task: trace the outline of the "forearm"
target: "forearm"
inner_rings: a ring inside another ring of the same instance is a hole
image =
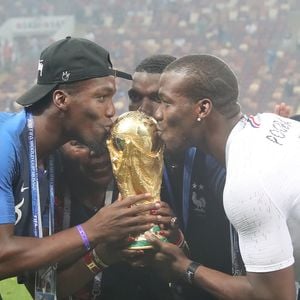
[[[80,257],[74,260],[75,256],[73,256],[72,263],[68,256],[67,260],[69,261],[64,260],[58,265],[56,286],[58,299],[68,299],[67,297],[72,295],[78,291],[94,278],[95,274],[90,271],[86,265],[83,258],[84,254],[83,251]],[[34,290],[35,274],[31,273],[26,275],[26,279],[25,283],[28,290],[34,298]]]
[[[73,264],[63,269],[59,269],[57,272],[56,288],[57,294],[57,299],[61,300],[62,299],[68,299],[67,297],[72,295],[78,291],[94,278],[95,274],[90,271],[85,264],[82,257],[73,262]],[[34,298],[34,290],[35,274],[31,273],[27,275],[25,283],[26,287]]]
[[[59,261],[59,263],[58,268],[62,270],[63,270],[77,262],[86,252],[87,250],[84,248],[80,248],[79,250],[75,250],[66,257]]]
[[[58,299],[63,299],[68,296],[72,295],[83,287],[94,278],[95,274],[90,271],[85,264],[83,258],[80,258],[73,264],[65,269],[58,272],[57,281],[57,293]]]
[[[137,202],[150,197],[148,194],[129,197],[125,200],[116,202],[102,209],[90,219],[82,225],[84,232],[80,232],[75,228],[71,228],[41,239],[28,237],[16,237],[14,234],[14,224],[4,224],[0,225],[0,280],[9,277],[28,271],[38,269],[43,266],[50,265],[77,254],[87,248],[88,243],[92,249],[99,241],[113,242],[116,243],[122,241],[127,237],[129,233],[138,234],[146,231],[150,229],[153,223],[158,221],[156,216],[143,213],[158,208],[157,204],[139,205],[132,206]]]
[[[230,275],[211,269],[207,268],[201,265],[196,271],[194,281],[194,285],[202,288],[214,295],[219,299],[233,300],[238,299],[255,299],[251,292],[252,288],[251,284],[249,282],[245,276],[238,276],[234,277]]]
[[[233,276],[202,266],[201,266],[196,269],[194,280],[194,285],[201,287],[217,297],[218,299],[233,300],[237,299],[246,300],[294,300],[296,296],[295,292],[293,272],[290,268],[285,269],[274,272],[264,273],[250,273],[246,276]]]
[[[177,279],[184,279],[191,284],[202,288],[214,295],[219,299],[232,300],[295,300],[296,296],[295,282],[294,265],[276,271],[254,272],[247,272],[247,276],[232,276],[206,267],[202,265],[195,265],[196,263],[187,258],[180,248],[170,243],[163,243],[152,234],[145,233],[146,238],[152,243],[157,252],[155,256],[157,268],[161,270],[167,280]]]
[[[95,247],[95,249],[87,253],[74,263],[68,267],[63,270],[59,271],[58,275],[57,284],[57,291],[59,299],[63,299],[68,296],[71,296],[82,288],[88,283],[92,280],[107,267],[108,267],[99,256]]]
[[[79,252],[84,251],[84,246],[81,238],[76,229],[77,228],[72,228],[42,239],[27,237],[19,237],[12,235],[2,236],[0,243],[0,279],[2,279],[16,275],[28,270],[34,270],[46,265],[50,265]],[[94,240],[89,240],[92,245]]]

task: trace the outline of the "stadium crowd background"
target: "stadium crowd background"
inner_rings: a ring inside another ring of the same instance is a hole
[[[90,38],[109,50],[115,67],[132,73],[135,67],[143,58],[156,53],[179,56],[199,52],[214,54],[222,58],[231,65],[236,72],[240,83],[240,100],[244,112],[256,113],[262,111],[272,111],[274,104],[283,101],[292,106],[294,114],[300,111],[300,63],[300,0],[146,0],[69,0],[27,0],[22,1],[0,0],[0,24],[13,17],[35,17],[69,15],[75,16],[75,31],[73,36]],[[45,35],[15,37],[11,40],[0,40],[0,111],[18,110],[14,100],[34,83],[36,77],[38,57],[42,49],[52,42],[51,36]],[[127,110],[127,95],[128,83],[121,82],[115,101],[119,113]]]

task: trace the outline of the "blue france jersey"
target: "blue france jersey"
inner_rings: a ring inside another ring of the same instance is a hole
[[[166,187],[166,178],[164,178],[162,189],[162,199],[169,203],[179,220],[180,227],[184,232],[185,237],[190,249],[190,258],[208,267],[230,274],[232,273],[231,229],[230,224],[225,214],[223,206],[223,191],[226,175],[225,169],[212,157],[197,150],[194,158],[191,177],[189,198],[188,217],[188,221],[185,229],[183,225],[183,212],[184,208],[183,201],[183,185],[184,171],[183,158],[176,169],[167,161],[165,165],[169,176],[170,182],[174,197],[171,196]],[[217,298],[202,289],[193,287],[189,285],[182,285],[181,289],[182,293],[181,297],[187,300],[198,299],[212,300]],[[171,201],[173,197],[175,201]]]
[[[0,127],[1,125],[1,124],[5,122],[8,118],[14,115],[14,113],[4,112],[0,112]]]
[[[26,124],[26,118],[25,109],[18,113],[0,113],[0,224],[15,224],[15,235],[32,236],[32,222],[30,178],[29,160],[28,149],[28,132]],[[41,203],[42,209],[45,207],[45,203]]]

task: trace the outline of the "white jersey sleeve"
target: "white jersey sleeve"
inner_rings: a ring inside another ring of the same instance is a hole
[[[268,196],[263,189],[258,189],[262,188],[259,184],[255,186],[247,185],[252,191],[249,195],[249,201],[245,202],[241,199],[237,206],[237,201],[233,202],[228,201],[226,205],[226,210],[229,214],[232,223],[238,232],[239,238],[240,248],[245,266],[248,272],[267,272],[282,269],[291,265],[294,263],[292,243],[285,217]]]
[[[224,193],[224,206],[228,217],[238,232],[241,252],[247,272],[270,272],[285,268],[295,263],[294,255],[299,256],[299,253],[293,253],[293,238],[299,241],[298,232],[292,232],[288,224],[288,220],[295,208],[299,207],[300,189],[299,171],[300,163],[300,124],[271,114],[265,114],[256,119],[253,119],[254,123],[248,120],[243,122],[236,127],[230,135],[226,147],[226,161],[227,175]],[[300,215],[295,215],[296,224],[300,225]]]

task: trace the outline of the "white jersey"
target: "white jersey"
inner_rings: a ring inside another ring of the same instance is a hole
[[[255,116],[245,117],[235,126],[229,136],[226,146],[226,163],[227,175],[224,193],[224,206],[228,217],[238,232],[242,257],[248,272],[268,272],[283,269],[295,263],[297,281],[300,281],[300,122],[295,121],[268,113]]]

